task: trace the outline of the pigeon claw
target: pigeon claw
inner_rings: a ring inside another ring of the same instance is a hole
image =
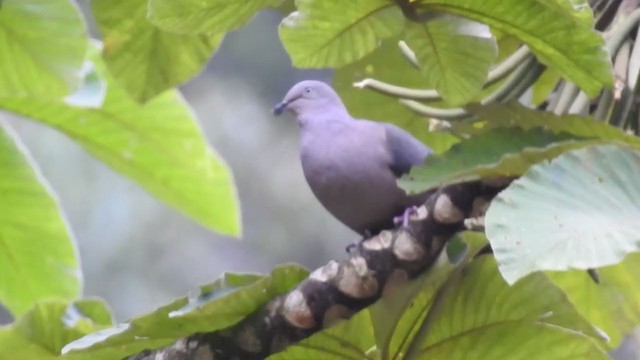
[[[393,221],[396,226],[402,224],[402,227],[406,227],[409,225],[410,217],[417,214],[418,207],[416,206],[412,206],[406,209],[405,209],[402,215],[395,217],[394,217]]]
[[[364,241],[372,236],[372,234],[370,230],[364,230],[364,231],[361,238],[355,241],[350,243],[345,247],[345,251],[349,254],[351,254],[351,253],[354,249],[359,248]]]

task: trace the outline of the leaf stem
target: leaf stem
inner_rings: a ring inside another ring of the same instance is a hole
[[[518,98],[533,84],[543,71],[544,67],[538,63],[534,56],[530,55],[526,62],[522,63],[510,76],[511,77],[493,93],[480,101],[481,106],[496,102],[501,102],[512,99]],[[407,99],[400,99],[399,101],[410,109],[421,115],[444,120],[460,120],[473,116],[463,108],[456,108],[444,109],[431,107],[416,101]]]
[[[415,89],[395,85],[371,78],[366,78],[353,84],[354,87],[361,88],[368,88],[383,94],[395,97],[408,99],[429,101],[442,100],[437,91],[432,89]],[[531,57],[528,47],[522,46],[502,62],[493,68],[489,73],[486,81],[483,87],[487,87],[503,79],[507,76],[520,65]],[[419,67],[418,63],[413,52],[403,40],[398,44],[403,54],[414,66]]]
[[[560,94],[558,101],[553,110],[553,113],[557,115],[562,115],[566,113],[570,108],[573,102],[577,96],[579,92],[578,88],[575,84],[570,82],[566,82]]]
[[[640,20],[640,7],[632,12],[610,31],[606,36],[607,40],[605,47],[609,52],[612,57],[616,55],[617,52],[630,32],[635,28]]]

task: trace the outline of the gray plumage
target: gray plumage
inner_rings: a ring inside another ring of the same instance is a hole
[[[281,102],[274,109],[274,114],[278,115],[287,109],[296,116],[300,131],[300,152],[303,171],[313,193],[326,209],[348,227],[363,235],[368,232],[374,233],[393,227],[393,218],[402,214],[406,208],[424,203],[427,193],[409,196],[397,186],[396,179],[416,165],[423,162],[432,151],[408,133],[395,125],[352,118],[338,95],[330,86],[322,82],[307,80],[299,83],[292,87]]]

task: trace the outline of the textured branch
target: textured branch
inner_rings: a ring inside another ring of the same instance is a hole
[[[465,219],[482,215],[493,197],[510,182],[510,177],[457,184],[444,187],[433,193],[422,207],[412,215],[408,224],[392,231],[385,231],[360,243],[348,259],[339,262],[333,261],[311,273],[309,277],[288,293],[276,297],[261,309],[227,330],[203,334],[195,334],[166,348],[138,354],[131,359],[139,360],[172,359],[262,359],[335,323],[374,303],[386,292],[399,284],[420,274],[432,265],[447,242],[457,232],[463,230]]]

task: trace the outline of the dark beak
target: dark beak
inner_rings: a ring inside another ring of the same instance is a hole
[[[289,103],[287,101],[283,101],[279,103],[273,108],[273,114],[276,116],[278,116],[282,114],[286,109]]]

